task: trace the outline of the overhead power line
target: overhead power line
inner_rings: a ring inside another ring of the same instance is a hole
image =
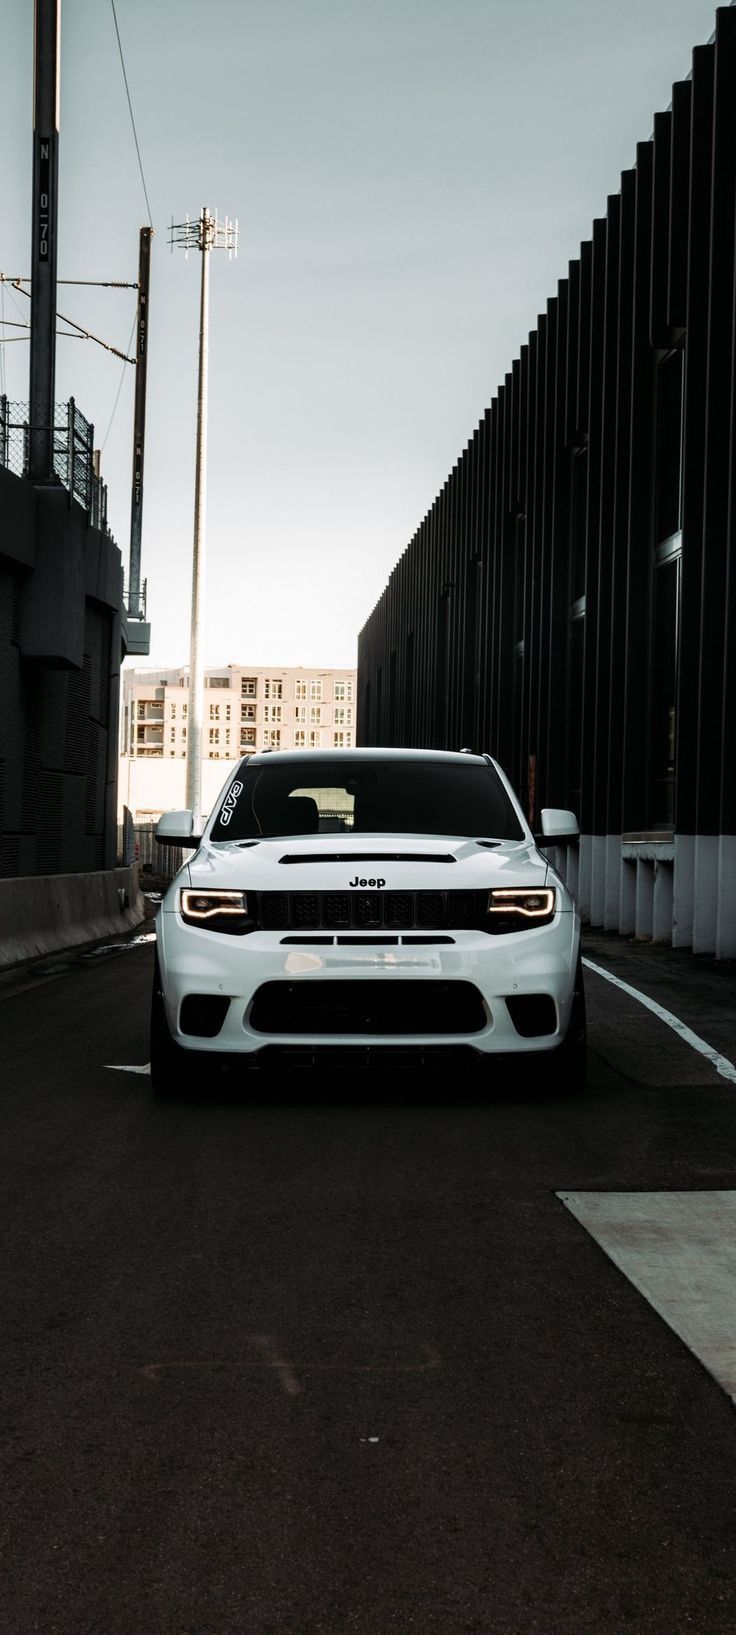
[[[141,178],[149,219],[149,225],[153,228],[152,214],[147,190],[140,149],[133,111],[124,57],[115,6],[115,0],[111,0],[111,5],[120,58],[131,122]]]
[[[125,362],[131,364],[136,364],[136,359],[127,355],[111,344],[104,341],[66,315],[57,311],[57,318],[66,323],[82,338],[89,339]],[[19,282],[11,286],[31,300],[30,292],[24,288]]]
[[[126,357],[121,371],[120,378],[115,398],[105,434],[101,444],[101,453],[104,451],[112,426],[118,406],[122,389],[126,374],[126,365],[128,361]],[[137,313],[134,317],[128,345],[128,353],[132,346],[137,319]]]

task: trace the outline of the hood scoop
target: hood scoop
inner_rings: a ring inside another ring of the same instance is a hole
[[[287,853],[278,860],[283,865],[300,864],[377,862],[384,863],[391,861],[427,863],[454,863],[458,860],[451,854],[435,854],[392,851],[362,852],[353,850],[346,852]]]

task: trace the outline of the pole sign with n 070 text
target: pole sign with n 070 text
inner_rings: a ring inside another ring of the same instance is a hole
[[[38,136],[38,184],[37,207],[37,230],[38,260],[42,263],[49,264],[49,244],[51,209],[50,191],[51,187],[51,139],[46,136]]]

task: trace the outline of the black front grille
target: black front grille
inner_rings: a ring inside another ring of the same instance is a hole
[[[474,985],[465,981],[417,980],[411,979],[375,980],[305,979],[297,982],[275,981],[264,984],[256,991],[249,1019],[253,1031],[270,1034],[410,1035],[467,1034],[481,1031],[488,1021],[481,995]]]
[[[488,890],[469,891],[428,891],[264,892],[259,894],[254,906],[258,925],[267,930],[399,930],[491,929],[487,912]]]

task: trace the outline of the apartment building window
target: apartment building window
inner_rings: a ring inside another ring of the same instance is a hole
[[[241,695],[245,697],[255,697],[257,693],[257,677],[241,677]]]
[[[241,728],[240,735],[240,740],[241,746],[254,746],[256,742],[256,731],[254,727],[248,728],[249,727]]]
[[[345,740],[346,734],[342,731],[335,731],[333,735],[333,747],[341,749],[346,747]]]
[[[256,717],[256,708],[255,704],[241,704],[241,721],[255,721]]]
[[[209,716],[210,720],[219,720],[220,714],[220,708],[219,704],[213,704],[211,703],[209,707]]]
[[[310,707],[310,724],[314,726],[322,724],[322,710],[320,705]]]
[[[182,730],[181,737],[182,735],[182,740],[186,740],[187,736],[187,729],[185,726]]]
[[[294,747],[298,749],[302,749],[306,747],[306,734],[303,729],[299,729],[294,732]]]
[[[176,703],[172,703],[170,707],[170,713],[171,719],[176,719]]]
[[[209,740],[210,744],[214,743],[219,744],[220,736],[219,728],[209,728]]]
[[[230,680],[229,677],[220,677],[212,676],[207,678],[207,686],[211,688],[229,688],[230,684]]]
[[[310,681],[310,699],[322,701],[322,679]]]
[[[264,698],[281,699],[283,691],[283,684],[281,679],[275,678],[266,678],[264,682]]]
[[[231,733],[228,727],[225,731],[225,741],[226,745],[229,745],[231,741]]]
[[[170,741],[174,742],[176,738],[176,728],[171,726],[170,733]]]
[[[185,720],[188,713],[188,706],[185,702],[182,707],[182,715]]]
[[[309,748],[317,748],[321,747],[321,731],[310,731],[309,736]]]
[[[352,725],[352,709],[344,706],[336,706],[334,712],[334,722],[336,726]]]
[[[230,721],[231,717],[231,705],[228,703],[225,710],[226,720]]]
[[[353,692],[353,685],[352,680],[337,680],[334,684],[334,696],[335,702],[352,702]]]
[[[296,722],[302,722],[306,723],[307,715],[306,705],[302,704],[295,706],[294,717]]]
[[[137,713],[139,717],[145,716],[146,712],[146,701],[140,700],[139,699],[137,707]]]
[[[307,684],[306,680],[301,678],[296,680],[295,685],[295,698],[298,700],[306,700],[307,696]]]
[[[279,749],[281,742],[281,733],[279,729],[271,730],[265,734],[266,743],[267,747],[274,749]]]

